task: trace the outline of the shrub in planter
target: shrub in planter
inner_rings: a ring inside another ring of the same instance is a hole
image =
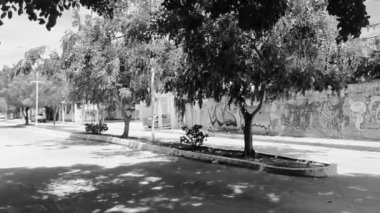
[[[90,123],[86,123],[85,126],[85,131],[88,133],[97,134],[101,134],[101,132],[109,130],[108,129],[108,128],[107,124],[103,123],[96,123],[98,124]]]
[[[194,125],[193,127],[189,128],[184,128],[185,132],[186,130],[186,135],[180,137],[180,141],[181,145],[183,143],[191,145],[195,148],[198,148],[203,145],[204,141],[207,139],[208,135],[208,134],[201,129],[203,127],[200,125]]]

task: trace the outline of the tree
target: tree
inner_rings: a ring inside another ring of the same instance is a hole
[[[117,60],[114,60],[115,52],[111,45],[111,40],[110,35],[105,34],[104,25],[104,20],[100,18],[93,19],[90,15],[86,16],[83,25],[78,13],[74,14],[76,19],[73,24],[77,25],[79,32],[69,32],[63,39],[63,43],[62,64],[69,81],[70,87],[69,92],[70,99],[77,102],[89,102],[98,105],[99,110],[101,104],[106,104],[111,101],[108,88],[112,83],[112,77],[117,65]]]
[[[181,32],[188,35],[193,30],[195,30],[203,24],[207,17],[214,20],[223,15],[233,13],[239,28],[244,31],[253,30],[259,36],[272,28],[282,16],[284,16],[291,3],[285,0],[259,0],[249,1],[231,0],[209,1],[196,0],[192,1],[182,0],[183,1],[171,0],[164,0],[163,5],[164,9],[163,14],[165,18],[166,26],[166,30],[172,35],[178,33],[178,29],[187,29]],[[338,21],[337,29],[340,31],[336,41],[347,41],[350,36],[356,38],[360,37],[361,29],[369,24],[369,17],[366,11],[366,7],[363,0],[328,0],[326,6],[325,1],[313,0],[312,3],[322,5],[327,10],[329,14],[335,16]]]
[[[321,52],[321,45],[331,46],[331,42],[323,43],[323,39],[327,38],[339,42],[348,40],[350,34],[354,37],[360,36],[360,28],[368,24],[368,18],[362,1],[352,0],[350,6],[343,6],[343,1],[329,1],[327,5],[320,1],[298,1],[293,4],[286,1],[191,1],[181,1],[167,0],[163,3],[164,9],[157,20],[161,34],[167,35],[183,48],[185,55],[183,71],[176,74],[176,80],[169,83],[168,88],[175,90],[178,97],[186,97],[188,101],[193,102],[197,100],[201,105],[203,98],[211,97],[218,101],[224,96],[228,96],[231,101],[239,105],[245,122],[244,127],[244,157],[255,157],[255,152],[252,146],[252,138],[251,127],[254,116],[259,112],[264,101],[277,96],[310,89],[322,89],[327,87],[329,82],[338,87],[343,85],[337,83],[337,72],[327,69],[331,65],[327,59],[332,53]],[[339,33],[334,37],[328,37],[324,18],[328,12],[338,16]],[[302,61],[309,66],[300,66],[296,64]],[[297,49],[291,49],[298,43],[303,44]],[[358,6],[358,10],[351,10],[353,5]],[[319,29],[325,33],[318,34]],[[352,15],[350,19],[347,14]]]
[[[30,75],[23,76],[19,75],[14,77],[10,81],[8,85],[2,90],[4,95],[4,98],[7,100],[8,106],[13,106],[19,108],[20,108],[25,120],[25,124],[28,125],[29,123],[29,111],[31,108],[34,102],[35,92],[33,83],[30,82],[34,78]]]
[[[6,96],[5,92],[8,85],[9,84],[8,73],[7,74],[8,67],[4,67],[1,71],[0,69],[0,112],[2,112],[2,113],[7,111],[7,105],[8,105],[6,100],[5,97]]]
[[[62,64],[61,57],[56,52],[52,52],[48,58],[44,59],[42,63],[38,68],[42,74],[45,81],[42,85],[40,91],[40,100],[44,106],[49,107],[53,110],[53,118],[54,126],[57,119],[57,115],[60,107],[63,100],[69,100],[69,84],[67,80],[66,74],[62,68]]]
[[[13,16],[13,13],[17,13],[19,15],[26,13],[30,21],[38,21],[41,25],[45,24],[48,30],[55,26],[58,17],[62,15],[63,11],[68,10],[79,7],[81,5],[96,12],[100,15],[107,17],[113,17],[113,12],[114,4],[117,0],[54,0],[50,1],[44,0],[2,0],[0,6],[0,11],[2,11],[0,18],[0,26],[3,25],[3,21],[6,17],[10,20]]]
[[[21,111],[25,119],[25,124],[29,124],[29,111],[35,102],[36,95],[35,86],[35,73],[40,72],[39,82],[45,82],[40,86],[39,91],[40,93],[38,101],[40,106],[49,106],[53,108],[55,112],[54,115],[56,115],[63,97],[67,97],[67,83],[65,80],[65,76],[60,69],[61,63],[60,59],[57,53],[53,53],[47,58],[43,58],[45,51],[45,47],[38,47],[30,50],[25,53],[25,57],[14,66],[11,68],[4,68],[3,71],[6,80],[1,93],[5,96],[9,105],[21,108]]]
[[[125,14],[128,9],[125,1],[119,3],[113,20],[97,18],[86,17],[84,25],[78,25],[79,32],[75,33],[73,32],[65,36],[63,45],[64,49],[63,54],[63,59],[70,81],[74,86],[72,92],[75,96],[75,100],[85,100],[94,104],[106,106],[113,103],[117,103],[118,107],[121,111],[124,121],[124,130],[122,137],[126,138],[129,134],[129,125],[135,105],[143,100],[149,101],[150,95],[149,91],[150,79],[151,59],[156,53],[156,46],[150,43],[152,39],[149,34],[149,20],[150,16],[149,11],[145,9],[150,5],[144,1],[136,6],[136,11],[129,11],[127,17]],[[81,23],[79,20],[74,23]]]
[[[352,82],[363,82],[370,81],[376,79],[380,79],[380,42],[378,39],[373,42],[371,41],[363,41],[367,44],[372,46],[372,50],[368,51],[368,56],[364,55],[362,56],[356,71],[355,72],[353,76]]]

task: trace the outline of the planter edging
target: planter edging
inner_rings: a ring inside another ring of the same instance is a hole
[[[150,151],[156,153],[176,156],[177,157],[182,157],[212,163],[248,168],[261,171],[280,174],[296,176],[313,177],[329,177],[337,175],[337,164],[330,164],[324,163],[326,166],[311,168],[296,168],[280,167],[268,165],[263,163],[225,157],[212,155],[203,153],[199,153],[190,151],[181,150],[173,148],[150,144],[138,141],[134,139],[124,139],[110,136],[83,134],[74,133],[70,136],[77,138],[111,143],[115,143],[121,145],[126,146],[130,148],[145,151]]]

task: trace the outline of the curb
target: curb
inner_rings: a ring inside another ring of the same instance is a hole
[[[311,177],[331,177],[337,175],[337,165],[335,164],[322,163],[326,166],[315,168],[294,168],[278,167],[269,165],[262,163],[224,157],[211,155],[202,153],[198,153],[189,151],[180,150],[173,148],[159,146],[133,140],[127,139],[123,139],[110,136],[94,135],[73,133],[71,137],[83,139],[119,144],[134,149],[145,151],[150,151],[156,153],[175,156],[180,157],[188,158],[211,163],[221,164],[239,167],[243,167],[266,172],[288,175],[296,176]]]

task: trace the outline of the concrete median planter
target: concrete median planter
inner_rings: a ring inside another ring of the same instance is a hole
[[[138,141],[134,139],[123,139],[115,137],[109,136],[98,135],[82,134],[75,133],[70,136],[76,138],[97,141],[120,144],[128,147],[134,149],[153,152],[162,154],[171,155],[179,157],[183,157],[202,161],[212,163],[243,167],[266,172],[288,175],[310,177],[329,177],[337,175],[337,164],[332,164],[317,162],[322,166],[307,168],[303,168],[281,167],[270,165],[263,163],[259,162],[212,155],[208,154],[195,152],[182,150],[174,148],[160,146]],[[296,159],[287,158],[296,161],[298,160]]]

